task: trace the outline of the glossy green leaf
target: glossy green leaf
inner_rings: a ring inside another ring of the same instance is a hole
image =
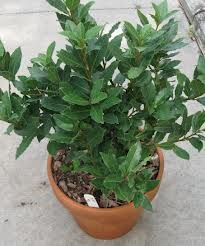
[[[122,100],[117,97],[110,96],[106,99],[105,100],[105,101],[101,103],[102,108],[105,110],[110,108],[114,106],[115,105],[119,104]]]
[[[151,212],[153,211],[152,205],[149,199],[145,196],[144,196],[143,200],[141,205],[142,205],[143,208]]]
[[[104,122],[103,115],[104,115],[102,107],[99,105],[93,105],[91,108],[90,115],[92,119],[98,123],[99,123],[103,124]]]
[[[72,131],[73,129],[73,121],[65,115],[56,114],[54,115],[53,116],[53,117],[58,127],[66,131]]]
[[[35,136],[35,134],[32,135],[23,137],[23,139],[18,148],[17,147],[16,155],[16,159],[20,157],[19,156],[23,154],[24,152],[28,147],[31,143]]]
[[[109,124],[118,124],[119,123],[118,118],[114,113],[107,113],[109,114],[105,114],[104,117],[104,121]]]
[[[107,188],[111,188],[110,189],[114,188],[120,183],[123,181],[123,178],[117,175],[111,174],[109,175],[105,178],[103,184],[104,182],[104,186]]]
[[[56,44],[55,40],[54,42],[53,42],[48,46],[46,54],[47,54],[47,57],[52,58],[53,54]]]
[[[141,206],[144,198],[143,194],[141,192],[137,192],[134,197],[133,203],[134,201],[135,208],[137,208]]]
[[[134,144],[130,149],[127,155],[126,160],[128,167],[128,171],[131,172],[135,167],[136,166],[137,166],[140,160],[141,156],[142,149],[141,146],[140,142],[138,142]]]
[[[73,11],[79,6],[80,2],[80,0],[66,0],[66,6],[72,11]]]
[[[60,11],[65,13],[68,14],[68,12],[65,5],[62,0],[47,0],[48,3],[52,6]]]
[[[196,131],[200,129],[201,127],[205,122],[205,114],[204,110],[203,112],[198,111],[200,112],[195,113],[192,118],[192,127],[193,131]]]
[[[3,56],[5,52],[4,46],[1,40],[0,41],[0,57],[4,57]]]
[[[41,105],[45,108],[49,110],[51,110],[57,112],[61,112],[67,108],[67,105],[66,104],[61,98],[57,97],[44,97],[41,101]]]
[[[144,69],[141,67],[132,67],[128,72],[128,78],[130,79],[134,79],[138,77],[139,77],[139,76],[143,71]]]
[[[78,91],[72,87],[64,88],[62,86],[62,90],[65,95],[62,99],[69,103],[74,105],[85,106],[89,105],[90,104],[89,101],[82,97]]]
[[[146,16],[138,9],[137,8],[137,13],[140,20],[143,26],[144,25],[149,24],[149,22]]]
[[[74,55],[69,52],[68,52],[64,50],[60,50],[60,52],[58,54],[59,59],[66,64],[74,67],[83,67],[83,65],[78,61]]]
[[[203,148],[203,142],[198,138],[194,137],[190,139],[189,140],[189,141],[193,147],[194,147],[199,151],[201,151]]]
[[[174,153],[178,156],[183,159],[189,160],[190,156],[189,158],[189,153],[185,150],[180,147],[179,147],[175,145],[173,149]]]
[[[174,148],[174,144],[172,143],[165,143],[167,142],[159,144],[159,147],[166,150],[170,150]]]
[[[85,36],[86,40],[89,40],[97,37],[102,28],[101,26],[95,26],[91,28],[86,32]]]
[[[55,156],[59,150],[63,149],[65,146],[65,144],[62,144],[54,141],[50,141],[47,146],[48,153],[53,156]]]
[[[202,98],[198,98],[197,101],[203,105],[205,106],[205,97],[200,97]]]
[[[13,75],[14,76],[15,76],[19,69],[21,63],[22,53],[20,48],[17,48],[11,55],[10,59],[9,70]]]
[[[200,55],[198,60],[197,69],[199,72],[204,74],[205,72],[205,57],[202,55]]]
[[[118,163],[115,155],[111,153],[103,153],[101,152],[100,154],[103,161],[105,165],[110,171],[110,172],[114,172],[118,171]]]
[[[89,129],[87,131],[87,138],[88,144],[92,147],[94,147],[101,143],[103,141],[104,135],[106,130],[100,127],[97,127]]]

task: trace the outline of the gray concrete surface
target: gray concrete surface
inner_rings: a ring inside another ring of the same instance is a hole
[[[134,229],[128,234],[120,239],[109,241],[102,241],[93,239],[80,230],[71,217],[55,199],[48,184],[46,172],[46,141],[39,144],[35,141],[29,149],[19,160],[15,161],[15,152],[20,140],[16,135],[8,136],[3,134],[6,128],[6,123],[0,123],[0,148],[1,152],[0,159],[0,246],[78,246],[82,245],[93,246],[135,246],[205,246],[205,168],[204,161],[205,151],[199,154],[188,145],[185,146],[192,156],[189,162],[179,159],[173,154],[169,152],[165,153],[165,173],[159,195],[153,203],[154,213],[145,212]],[[48,43],[56,40],[59,48],[65,43],[57,32],[59,28],[52,10],[44,0],[29,1],[25,0],[0,0],[0,36],[10,50],[18,46],[22,47],[24,57],[20,73],[25,72],[30,58],[47,48]],[[140,5],[147,12],[150,8],[150,1],[130,0],[112,0],[108,1],[102,0],[97,0],[92,14],[102,23],[107,22],[111,24],[119,20],[125,20],[136,21],[134,5]],[[182,60],[181,67],[191,76],[197,60],[198,49],[195,43],[188,38],[188,23],[180,10],[178,16],[181,36],[185,36],[188,46],[184,48],[179,56]],[[177,0],[169,0],[171,8],[178,8]],[[1,88],[6,89],[8,84],[0,78]],[[190,105],[191,110],[195,110],[198,106]]]

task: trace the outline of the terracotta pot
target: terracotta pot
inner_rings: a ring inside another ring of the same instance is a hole
[[[56,184],[53,178],[51,167],[52,162],[52,158],[50,155],[48,158],[47,165],[48,177],[52,188],[58,200],[62,203],[65,208],[69,210],[81,228],[88,234],[95,238],[102,239],[113,239],[121,236],[129,232],[136,223],[138,218],[143,211],[143,208],[135,208],[133,203],[114,208],[92,208],[78,203],[71,199],[63,193],[60,189]],[[157,178],[161,180],[163,174],[164,168],[164,159],[162,151],[159,149],[157,150],[160,160],[160,167],[159,172]],[[158,192],[159,186],[153,190],[147,193],[146,194],[149,199],[152,200]]]

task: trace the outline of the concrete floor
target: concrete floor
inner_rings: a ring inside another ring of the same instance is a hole
[[[134,229],[128,234],[120,239],[109,241],[102,241],[93,239],[80,230],[71,217],[55,199],[48,184],[46,172],[46,142],[39,144],[35,141],[29,149],[19,160],[15,161],[15,152],[20,140],[16,135],[8,136],[3,134],[6,128],[6,124],[0,122],[0,147],[1,151],[0,162],[0,197],[1,201],[0,210],[0,246],[78,246],[82,245],[95,246],[101,246],[105,245],[112,246],[165,246],[205,246],[205,170],[204,161],[205,151],[199,154],[188,145],[185,146],[192,156],[189,162],[179,159],[172,152],[165,153],[166,160],[165,165],[165,174],[158,197],[153,203],[154,213],[145,212]],[[52,10],[44,0],[29,1],[25,0],[0,0],[0,37],[6,44],[7,48],[11,50],[20,45],[24,54],[21,73],[25,72],[30,58],[45,50],[48,44],[54,40],[58,43],[59,48],[65,43],[57,32],[59,28]],[[99,22],[112,24],[119,20],[136,21],[134,5],[140,5],[145,12],[149,11],[152,1],[128,0],[97,0],[93,13]],[[181,67],[191,76],[197,60],[198,52],[197,45],[188,38],[188,23],[180,10],[178,16],[180,28],[180,36],[184,36],[188,44],[182,51],[179,57],[182,61]],[[177,0],[169,0],[171,8],[178,8]],[[0,78],[1,88],[8,88],[7,83]],[[190,105],[191,110],[198,109],[197,105]]]

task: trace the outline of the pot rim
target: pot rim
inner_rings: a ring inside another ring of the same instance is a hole
[[[68,197],[58,186],[54,180],[52,172],[52,167],[51,169],[52,161],[53,157],[50,155],[48,155],[47,164],[47,168],[48,178],[51,186],[55,193],[59,193],[62,199],[65,203],[69,203],[74,207],[81,209],[85,209],[89,212],[96,212],[100,213],[111,212],[124,209],[134,205],[133,201],[129,203],[118,207],[110,208],[97,208],[91,207],[84,205],[81,204]],[[156,179],[160,179],[160,183],[163,174],[164,168],[164,158],[162,150],[159,148],[157,148],[157,153],[159,157],[160,165],[158,174]],[[150,191],[146,193],[145,194],[147,195],[154,190],[154,189]],[[154,188],[157,189],[158,187]]]

